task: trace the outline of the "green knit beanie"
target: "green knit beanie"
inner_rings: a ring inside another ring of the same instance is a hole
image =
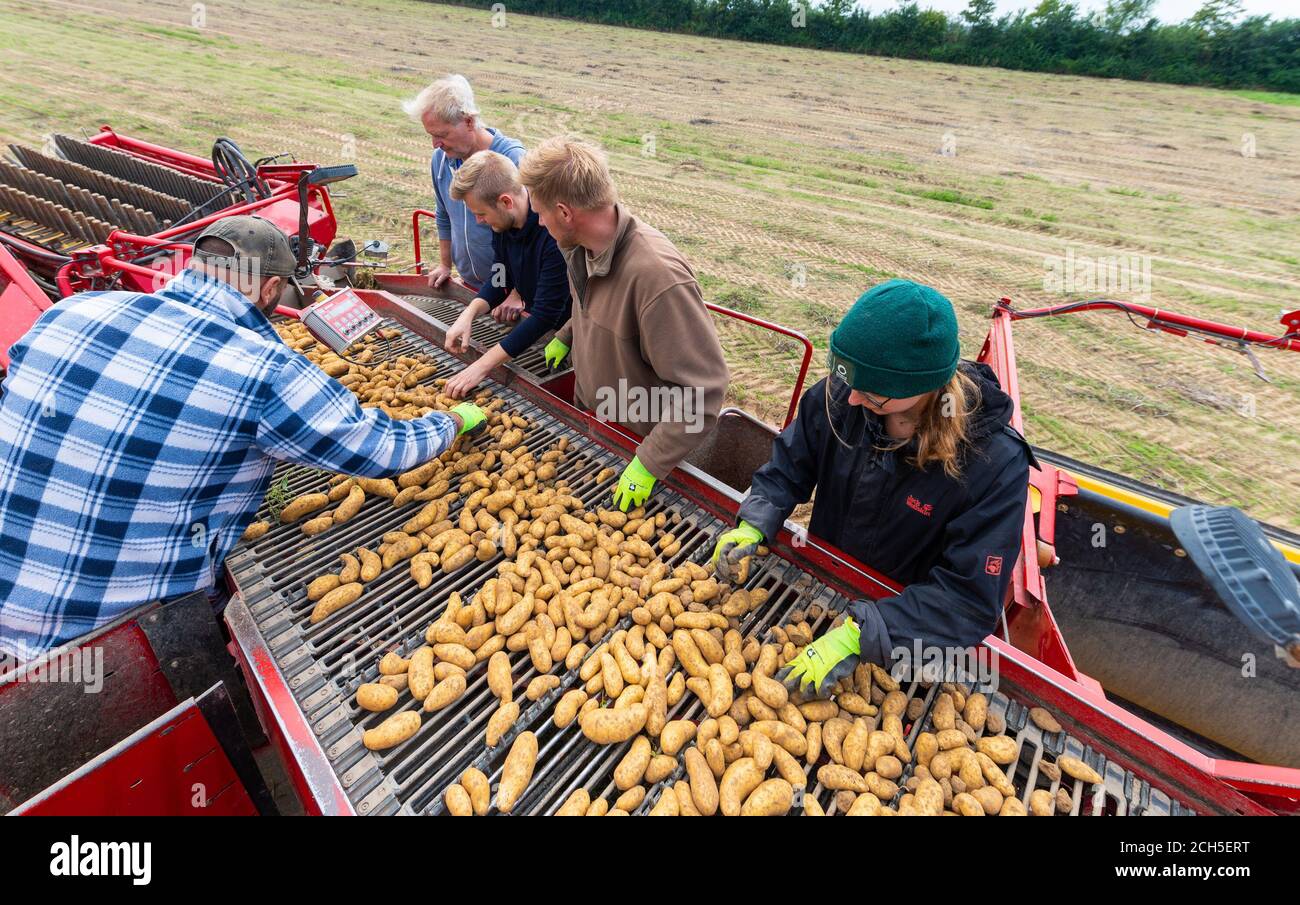
[[[831,335],[830,373],[858,390],[893,399],[916,396],[938,389],[946,384],[957,368],[960,354],[957,319],[951,302],[935,289],[906,280],[896,279],[879,284],[862,294]]]

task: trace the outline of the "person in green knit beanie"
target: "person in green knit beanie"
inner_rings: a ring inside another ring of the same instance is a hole
[[[773,541],[795,507],[815,497],[808,533],[904,587],[901,592],[854,603],[844,618],[784,667],[780,678],[807,695],[825,695],[863,660],[890,668],[897,648],[970,648],[996,628],[1018,555],[1025,516],[1032,451],[1010,422],[1015,407],[988,366],[961,360],[957,317],[949,300],[931,287],[898,278],[878,285],[860,296],[830,336],[829,376],[811,387],[802,397],[797,418],[774,440],[771,460],[754,473],[749,493],[739,510],[739,526],[719,532],[713,552],[714,569],[722,580],[736,580],[749,571],[739,567],[765,541]]]

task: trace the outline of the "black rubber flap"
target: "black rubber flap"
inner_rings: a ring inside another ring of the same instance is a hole
[[[1283,647],[1300,643],[1300,586],[1283,556],[1267,539],[1258,525],[1237,508],[1190,505],[1175,509],[1170,516],[1171,527],[1189,556],[1232,612],[1259,638]]]

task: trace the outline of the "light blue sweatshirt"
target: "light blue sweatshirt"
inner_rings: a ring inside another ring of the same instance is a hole
[[[456,171],[464,161],[450,157],[441,149],[434,149],[431,161],[431,172],[436,201],[436,221],[439,240],[451,240],[453,264],[461,279],[475,288],[485,285],[490,279],[495,258],[490,227],[476,222],[474,215],[463,202],[452,199],[450,188]],[[506,136],[494,129],[488,128],[493,137],[489,150],[501,153],[519,166],[526,150],[519,141]]]

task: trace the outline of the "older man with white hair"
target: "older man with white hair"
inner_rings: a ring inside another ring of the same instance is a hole
[[[495,257],[491,228],[478,222],[464,202],[452,197],[451,184],[459,167],[476,152],[490,150],[502,154],[518,165],[526,151],[521,143],[483,124],[471,86],[463,75],[451,74],[434,82],[402,106],[405,112],[421,124],[430,137],[434,148],[431,163],[431,173],[435,193],[440,260],[429,276],[430,288],[439,288],[450,278],[453,266],[463,283],[476,292],[492,280]],[[512,292],[507,301],[493,310],[493,316],[503,323],[518,320],[523,307],[517,292]]]

